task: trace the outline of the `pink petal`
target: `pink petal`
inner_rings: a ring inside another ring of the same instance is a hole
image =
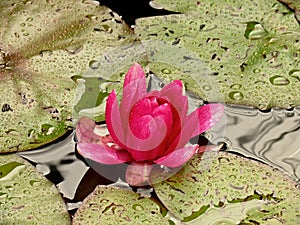
[[[187,126],[195,121],[196,126],[193,132],[191,137],[193,137],[202,133],[208,130],[209,129],[219,121],[222,116],[224,112],[224,106],[221,104],[208,104],[199,108],[188,116],[187,121],[185,122]]]
[[[188,161],[194,154],[196,151],[198,147],[198,145],[193,145],[191,146],[187,146],[176,150],[163,157],[159,158],[159,159],[154,161],[155,163],[169,167],[173,168],[178,167],[182,165]]]
[[[118,105],[117,99],[115,91],[112,91],[108,97],[106,105],[105,115],[106,119],[107,128],[113,140],[119,145],[124,148],[126,148],[125,145],[125,138],[124,129],[122,125],[121,117]]]
[[[149,128],[150,134],[147,139],[140,139],[135,136],[129,128],[129,121],[127,120],[125,125],[127,126],[127,130],[126,137],[125,136],[122,125],[120,112],[118,108],[117,98],[116,97],[116,93],[113,91],[109,96],[107,101],[105,114],[106,118],[107,126],[109,132],[111,136],[116,143],[123,148],[128,150],[147,151],[155,149],[163,140],[166,136],[167,130],[166,126],[164,122],[161,118],[151,118],[151,121],[149,123]]]
[[[153,165],[149,163],[141,163],[131,162],[126,171],[126,179],[127,183],[133,186],[142,186],[149,185],[149,180],[151,171],[153,167]]]
[[[100,144],[88,143],[79,143],[77,147],[79,154],[86,158],[88,158],[102,164],[118,164],[126,162],[131,160],[130,156],[126,151],[122,150],[117,150],[114,148],[106,146]]]
[[[88,142],[92,142],[97,143],[100,141],[99,136],[94,133],[94,128],[95,130],[96,125],[94,121],[87,117],[81,117],[78,122],[76,128],[76,137],[79,143]]]
[[[165,123],[167,128],[167,132],[169,135],[173,121],[173,115],[172,110],[169,104],[165,103],[160,105],[159,106],[155,98],[149,99],[151,98],[144,98],[136,103],[132,109],[130,113],[129,122],[130,128],[133,134],[137,137],[141,139],[145,139],[149,137],[150,133],[150,129],[149,126],[151,122],[153,117],[160,117]],[[156,104],[153,103],[156,102]]]
[[[150,134],[148,138],[146,139],[140,139],[134,135],[130,129],[127,130],[126,139],[126,149],[130,150],[141,151],[147,151],[152,150],[159,146],[159,145],[166,137],[167,131],[167,127],[164,120],[162,118],[158,117],[152,117],[150,123],[149,121],[148,126]]]
[[[184,124],[184,126],[181,131],[177,138],[177,143],[175,140],[170,146],[168,151],[178,148],[181,148],[185,146],[185,145],[191,138],[204,132],[211,128],[214,124],[216,124],[223,114],[224,108],[225,107],[221,104],[209,104],[202,106],[193,112],[188,115],[185,119]]]
[[[147,96],[155,96],[159,95],[159,97],[161,97],[165,99],[173,105],[177,112],[180,118],[184,118],[186,116],[188,108],[188,101],[187,97],[183,95],[183,85],[181,81],[180,80],[176,80],[172,82],[163,87],[164,88],[160,91],[152,91],[147,94]]]
[[[151,122],[152,118],[151,113],[152,115],[152,108],[154,108],[158,106],[158,104],[155,100],[155,102],[149,98],[144,98],[140,100],[131,108],[129,119],[129,123],[128,125],[132,131],[135,136],[141,139],[145,139],[150,136],[150,131],[148,125]]]
[[[141,79],[145,78],[145,74],[142,68],[138,63],[134,63],[129,69],[126,75],[125,76],[123,87],[124,87],[133,83]]]
[[[129,115],[131,109],[136,102],[144,97],[145,97],[147,89],[146,84],[146,79],[145,74],[142,68],[139,64],[135,63],[131,67],[128,71],[125,77],[123,88],[122,101],[121,99],[120,108],[120,114],[122,119],[123,127],[124,129],[128,127],[128,123]]]

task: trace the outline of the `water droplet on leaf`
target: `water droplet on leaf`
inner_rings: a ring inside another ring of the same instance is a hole
[[[237,90],[241,88],[243,86],[240,84],[234,84],[229,87],[232,89],[233,89]]]
[[[204,87],[203,85],[203,90],[206,91],[210,91],[212,89],[209,85],[205,85]]]
[[[100,67],[100,63],[96,60],[92,60],[89,62],[89,66],[91,69],[95,69],[94,70],[99,68]]]
[[[233,100],[242,100],[244,97],[242,93],[238,91],[233,91],[229,93],[229,97]]]
[[[134,204],[133,207],[134,210],[141,211],[144,209],[140,204]]]
[[[54,129],[54,127],[52,125],[48,124],[44,124],[41,126],[41,130],[42,134],[47,135],[49,135],[53,133]]]
[[[259,81],[255,81],[255,84],[258,85],[264,85],[265,83],[265,81],[257,80]]]
[[[54,53],[50,50],[45,50],[41,51],[39,55],[42,57],[45,57],[50,56]]]
[[[252,71],[255,73],[260,73],[261,71],[261,70],[257,68]]]
[[[295,78],[300,81],[300,69],[294,69],[290,71],[289,74],[291,77]]]
[[[246,29],[244,35],[247,39],[254,40],[262,38],[266,36],[268,32],[266,30],[260,23],[253,21],[252,21],[245,23],[247,24]]]
[[[287,85],[291,82],[286,78],[285,77],[278,75],[274,75],[276,76],[272,76],[270,79],[271,84],[276,86],[280,86]]]
[[[29,17],[25,20],[28,22],[34,21],[33,20],[33,18],[31,17]]]
[[[93,20],[97,20],[99,18],[97,16],[90,14],[86,16],[88,19]]]
[[[165,74],[170,74],[171,72],[172,71],[166,68],[165,68],[160,71]]]

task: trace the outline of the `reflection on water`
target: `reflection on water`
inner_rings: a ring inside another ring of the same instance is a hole
[[[73,199],[75,195],[78,186],[81,180],[84,176],[88,169],[88,168],[83,161],[78,159],[75,154],[75,150],[74,133],[71,133],[65,140],[38,150],[31,151],[20,153],[21,156],[27,159],[36,164],[36,168],[50,180],[57,185],[58,188],[65,198],[69,199]]]
[[[230,150],[231,151],[239,153],[245,156],[259,160],[276,167],[288,173],[299,182],[300,180],[300,108],[296,108],[291,110],[277,109],[273,109],[267,112],[263,112],[253,108],[233,106],[226,106],[226,118],[225,135],[219,136],[218,134],[222,124],[217,124],[206,136],[214,142],[225,142]]]
[[[278,109],[274,109],[268,112],[264,112],[251,108],[232,106],[226,106],[226,125],[219,123],[208,133],[205,136],[214,143],[225,142],[230,150],[241,154],[247,157],[254,158],[287,172],[299,182],[300,178],[300,109],[289,110]],[[69,210],[77,208],[79,203],[99,184],[108,184],[112,182],[87,167],[83,161],[76,156],[75,151],[74,132],[64,140],[41,149],[22,153],[19,154],[36,164],[37,169],[45,175],[49,179],[56,184],[68,203]],[[225,135],[222,131],[224,130],[225,125]]]

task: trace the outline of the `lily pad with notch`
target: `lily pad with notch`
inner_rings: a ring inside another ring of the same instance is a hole
[[[119,16],[104,6],[100,6],[99,2],[90,0],[78,1],[74,0],[68,1],[8,1],[0,0],[1,13],[0,32],[0,87],[1,91],[0,114],[0,153],[26,150],[38,147],[54,140],[61,136],[73,127],[72,116],[72,107],[77,84],[70,78],[81,75],[90,67],[95,67],[93,60],[113,47],[132,42],[134,38],[132,30],[123,22]]]
[[[0,158],[0,224],[54,224],[67,225],[71,223],[69,215],[67,211],[66,206],[60,194],[54,185],[43,176],[36,171],[35,168],[22,158],[16,155],[11,154],[9,155],[1,155]]]

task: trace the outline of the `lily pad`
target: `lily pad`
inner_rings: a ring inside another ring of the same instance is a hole
[[[15,155],[1,155],[0,158],[0,224],[70,224],[70,218],[62,198],[53,184],[40,174],[36,172],[35,168],[23,159]]]
[[[299,223],[300,213],[300,190],[296,183],[291,178],[284,175],[277,170],[256,161],[251,160],[232,154],[224,152],[214,152],[210,151],[201,155],[197,155],[178,173],[164,182],[154,185],[154,189],[158,197],[170,212],[187,224],[276,224],[295,224]]]
[[[278,0],[281,2],[285,4],[295,11],[295,15],[297,20],[300,22],[300,1],[296,0]]]
[[[100,5],[97,1],[88,0],[80,1],[73,0],[69,1],[26,1],[0,0],[1,13],[0,32],[0,82],[1,96],[0,127],[0,153],[25,150],[37,147],[52,141],[63,135],[73,124],[71,120],[73,99],[75,94],[76,83],[70,78],[81,75],[90,67],[94,67],[93,60],[115,46],[122,45],[133,40],[132,30],[114,13],[109,9]]]
[[[267,109],[275,106],[279,107],[290,108],[300,104],[298,92],[300,88],[300,80],[299,76],[300,66],[299,50],[300,46],[300,27],[291,10],[281,3],[275,0],[235,1],[224,1],[216,3],[208,0],[200,1],[193,0],[183,1],[155,0],[151,2],[157,7],[184,13],[180,14],[136,19],[135,31],[142,41],[164,41],[176,46],[180,46],[196,53],[211,71],[209,74],[218,86],[211,87],[203,81],[203,85],[193,86],[194,80],[182,76],[176,72],[176,65],[172,65],[175,69],[169,73],[161,73],[156,75],[172,80],[178,78],[182,78],[188,89],[207,101],[218,101],[222,99],[227,103],[252,105],[261,109]],[[220,90],[222,97],[216,97],[213,90]],[[172,53],[165,52],[165,58],[175,57]],[[187,60],[179,51],[177,57]],[[156,73],[164,69],[164,64]],[[159,49],[160,45],[156,45],[155,49]]]
[[[115,187],[99,186],[96,187],[93,193],[86,198],[74,216],[73,220],[73,224],[99,224],[103,225],[110,224],[130,224],[134,225],[139,224],[153,224],[162,225],[164,224],[169,225],[168,219],[161,214],[160,206],[150,198],[143,197],[139,194],[132,191]]]

